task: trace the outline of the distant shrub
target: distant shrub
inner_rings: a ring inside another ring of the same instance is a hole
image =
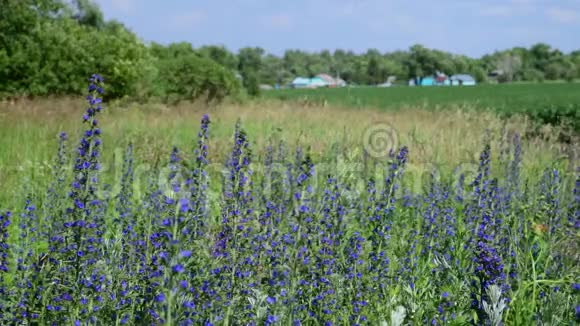
[[[527,80],[539,82],[543,82],[545,79],[545,74],[541,71],[536,69],[530,68],[532,69],[526,69],[522,71],[522,78],[523,80]]]
[[[570,104],[566,105],[548,105],[543,109],[538,109],[529,111],[528,114],[535,120],[542,124],[563,125],[575,131],[580,133],[580,104]]]
[[[167,101],[195,100],[207,95],[208,101],[220,100],[239,91],[240,87],[239,83],[232,72],[209,59],[203,58],[195,54],[191,54],[174,58],[162,59],[158,60],[157,65],[157,71],[158,75],[155,81],[155,92],[160,96]]]
[[[258,76],[255,72],[251,71],[246,73],[245,72],[245,77],[243,81],[243,84],[249,96],[258,96],[260,95],[260,91],[259,80]]]
[[[139,81],[142,77],[142,69],[148,58],[147,49],[135,35],[118,23],[107,24],[102,30],[80,24],[73,19],[44,20],[35,28],[26,34],[11,40],[9,51],[0,51],[0,77],[3,81],[0,85],[0,93],[31,96],[83,94],[86,80],[82,76],[89,75],[93,70],[102,71],[107,78],[109,91],[106,96],[112,98],[135,95]]]

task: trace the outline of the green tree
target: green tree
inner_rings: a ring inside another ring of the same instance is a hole
[[[502,79],[501,81],[505,82],[509,82],[513,81],[515,76],[517,75],[520,70],[522,65],[522,61],[521,57],[515,54],[508,53],[504,53],[497,59],[496,64],[496,69],[502,71]]]
[[[345,51],[340,49],[334,51],[334,65],[336,70],[335,74],[339,75],[342,79],[349,83],[356,83],[361,81],[354,81],[355,70],[355,66],[357,65],[357,58],[355,54],[351,51]]]
[[[473,76],[478,83],[483,83],[487,81],[487,75],[484,69],[480,67],[476,67],[470,70]]]
[[[367,68],[368,82],[371,84],[377,84],[381,83],[381,74],[379,62],[376,56],[371,56],[368,62]]]
[[[570,54],[570,59],[571,61],[574,65],[576,69],[575,68],[574,74],[574,78],[580,78],[580,51],[575,51],[571,53]]]
[[[546,44],[542,43],[534,44],[530,49],[530,54],[532,62],[533,67],[541,71],[546,71],[546,68],[550,61],[552,56],[552,50],[550,46]]]
[[[150,47],[151,54],[155,57],[161,59],[168,59],[181,57],[190,55],[195,54],[195,50],[191,44],[186,42],[180,42],[178,43],[172,43],[167,46],[162,45],[157,43],[152,43]]]
[[[426,48],[421,45],[413,45],[408,52],[410,52],[406,63],[409,67],[410,78],[426,76],[434,74],[439,67],[437,65],[435,56]]]
[[[263,58],[262,63],[262,67],[259,78],[262,82],[270,85],[279,84],[283,84],[291,78],[291,75],[285,70],[284,65],[282,59],[272,54],[268,54]]]
[[[259,76],[259,72],[262,66],[262,57],[264,54],[264,50],[260,48],[257,47],[253,48],[243,48],[239,50],[238,57],[238,69],[243,79],[243,86],[247,91],[249,95],[254,96],[259,95],[259,87],[260,83]]]
[[[239,50],[238,57],[238,71],[254,71],[256,72],[260,70],[262,62],[262,57],[265,51],[261,48],[257,47],[251,48],[247,47]]]
[[[237,59],[234,53],[231,52],[223,46],[204,46],[196,50],[202,57],[206,57],[223,66],[231,70],[235,70],[237,67]]]
[[[167,101],[192,100],[196,100],[205,96],[209,101],[222,99],[226,96],[236,93],[239,88],[239,83],[231,71],[207,58],[203,58],[196,54],[191,54],[172,58],[161,59],[157,62],[158,70],[158,76],[156,80],[156,87],[160,95]]]
[[[252,96],[259,96],[260,94],[260,81],[257,72],[250,70],[246,71],[243,82],[244,87],[249,95]]]
[[[289,72],[293,76],[303,76],[303,77],[307,75],[306,66],[307,58],[307,54],[299,50],[287,50],[284,54],[282,60],[284,69]]]
[[[521,72],[522,80],[539,82],[543,82],[545,80],[545,76],[544,72],[534,68],[526,68],[528,69],[523,69]]]
[[[41,27],[43,23],[60,18],[62,12],[66,6],[61,1],[47,0],[0,0],[0,48],[2,61],[0,63],[0,93],[20,93],[25,90],[35,72],[35,66],[40,59],[40,50],[36,44],[38,33],[42,31]]]
[[[73,13],[72,18],[76,20],[81,24],[91,26],[100,29],[104,28],[105,22],[103,14],[99,7],[93,1],[89,0],[73,0],[72,5]]]
[[[3,0],[0,23],[0,39],[3,58],[0,71],[0,93],[24,95],[71,94],[85,93],[86,77],[97,71],[106,77],[109,86],[107,96],[116,97],[135,94],[147,57],[147,50],[134,34],[127,30],[122,24],[115,22],[103,23],[101,11],[90,1],[76,1],[72,4],[59,1],[37,0]]]
[[[546,66],[545,71],[547,78],[553,80],[563,79],[568,81],[572,81],[576,76],[576,66],[573,61],[569,58],[563,57],[558,58],[553,60]]]

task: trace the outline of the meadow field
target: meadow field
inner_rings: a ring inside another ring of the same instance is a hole
[[[264,92],[266,98],[295,101],[300,103],[320,105],[325,103],[348,107],[371,107],[389,110],[405,109],[409,107],[419,107],[432,110],[443,109],[453,106],[459,106],[466,110],[474,109],[492,111],[504,116],[510,116],[516,114],[525,114],[541,124],[570,124],[574,130],[580,131],[580,83],[524,83],[520,84],[479,85],[472,87],[418,87],[394,86],[389,88],[363,87],[324,89],[289,89]]]
[[[209,107],[202,101],[198,103],[187,102],[171,106],[160,104],[127,104],[111,103],[101,115],[100,120],[105,126],[103,154],[104,168],[112,171],[104,176],[119,178],[119,161],[129,143],[141,144],[134,149],[138,159],[151,164],[165,164],[173,146],[188,148],[197,134],[196,123],[204,113],[210,113],[213,123],[210,147],[218,149],[209,153],[212,162],[219,164],[226,162],[228,153],[223,150],[231,146],[234,126],[239,118],[251,141],[256,159],[263,160],[267,146],[284,142],[291,152],[300,146],[307,150],[318,161],[339,160],[358,162],[363,156],[365,150],[373,150],[368,143],[371,136],[364,133],[374,129],[378,141],[385,140],[374,149],[386,151],[404,145],[410,148],[409,161],[412,169],[424,172],[435,167],[442,171],[450,171],[463,164],[477,164],[487,134],[493,151],[499,154],[510,142],[514,134],[529,135],[523,143],[523,169],[530,170],[532,176],[550,164],[569,165],[568,158],[577,157],[577,143],[565,144],[557,141],[562,129],[556,126],[545,126],[537,133],[535,123],[524,115],[503,119],[492,113],[478,110],[469,105],[450,105],[440,112],[409,104],[402,110],[385,110],[380,107],[353,108],[343,104],[330,104],[287,102],[261,100],[242,104],[227,103]],[[6,189],[0,193],[0,201],[14,207],[17,203],[10,200],[32,191],[31,185],[46,186],[49,180],[60,132],[66,132],[72,136],[81,134],[83,125],[79,123],[85,104],[83,99],[67,98],[47,98],[12,102],[0,102],[0,167],[0,178]]]
[[[451,89],[340,89],[269,92],[267,98],[238,104],[228,102],[210,107],[203,103],[157,104],[101,103],[101,79],[93,76],[88,101],[72,98],[0,101],[0,325],[398,325],[573,325],[580,320],[579,277],[580,175],[576,134],[563,143],[560,136],[566,126],[539,125],[527,115],[498,116],[497,110],[543,104],[561,107],[578,105],[576,85],[543,85],[542,92],[533,91],[534,86],[490,87]],[[286,101],[308,96],[308,101]]]

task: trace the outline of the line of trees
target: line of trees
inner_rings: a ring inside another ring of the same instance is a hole
[[[196,50],[189,44],[175,44],[163,46],[157,44],[147,45],[121,23],[117,21],[105,21],[99,7],[90,0],[0,0],[0,97],[11,96],[36,96],[81,94],[85,92],[86,78],[96,72],[106,77],[108,98],[130,97],[141,98],[157,97],[169,100],[194,99],[205,96],[209,99],[219,99],[238,92],[240,84],[233,70],[219,63],[219,58],[212,58]]]
[[[219,99],[245,89],[249,95],[258,95],[260,84],[287,84],[296,76],[311,77],[322,72],[340,77],[350,84],[369,85],[382,83],[391,75],[400,80],[429,75],[439,71],[447,74],[466,73],[473,75],[479,82],[485,82],[490,72],[500,72],[499,82],[523,81],[572,80],[580,77],[580,50],[566,54],[543,43],[528,48],[518,47],[475,58],[459,55],[415,45],[406,50],[383,53],[373,48],[360,54],[343,50],[312,52],[288,50],[281,56],[270,54],[258,47],[240,49],[236,54],[221,46],[206,46],[195,48],[190,43],[176,43],[165,46],[157,43],[146,44],[118,21],[105,21],[99,7],[90,0],[0,0],[0,96],[22,95],[41,96],[52,94],[79,94],[83,92],[85,77],[97,71],[107,77],[109,97],[156,97],[168,100],[193,99],[206,96],[210,99]]]
[[[340,77],[349,83],[360,84],[377,84],[385,82],[389,76],[396,76],[398,80],[407,80],[411,78],[432,75],[437,71],[450,75],[460,73],[472,74],[479,82],[486,82],[490,73],[494,72],[499,73],[499,82],[523,81],[570,80],[580,78],[580,50],[567,54],[546,44],[540,43],[528,48],[518,47],[490,54],[477,59],[432,49],[419,45],[413,45],[408,50],[383,53],[375,49],[371,49],[359,55],[351,51],[337,50],[332,53],[326,50],[316,53],[310,53],[298,50],[287,50],[281,58],[271,55],[262,56],[262,65],[260,69],[261,81],[265,83],[278,83],[283,84],[296,75],[308,77],[323,72]],[[260,48],[255,51],[264,52]]]

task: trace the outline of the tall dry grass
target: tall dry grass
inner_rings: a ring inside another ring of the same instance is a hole
[[[387,144],[409,146],[411,169],[426,171],[435,166],[443,166],[449,169],[463,163],[475,164],[487,136],[496,159],[516,131],[524,136],[522,149],[523,153],[524,170],[531,175],[539,174],[539,170],[556,162],[567,165],[567,153],[577,151],[578,143],[560,144],[556,138],[557,132],[548,128],[528,138],[533,126],[524,118],[500,119],[493,114],[455,107],[434,111],[411,107],[406,107],[396,111],[386,111],[372,108],[360,109],[323,105],[305,105],[275,102],[258,101],[244,104],[226,104],[210,107],[200,103],[183,103],[171,107],[157,104],[108,104],[101,120],[104,136],[104,162],[113,162],[129,142],[134,143],[136,160],[149,163],[165,162],[171,150],[170,144],[180,147],[184,152],[191,152],[201,116],[207,112],[212,119],[210,149],[211,160],[218,162],[225,160],[223,156],[231,146],[234,125],[239,118],[252,141],[258,159],[262,158],[266,145],[284,140],[291,148],[300,145],[308,150],[319,160],[336,154],[331,149],[339,145],[341,155],[350,158],[361,158],[371,130],[384,126],[392,126]],[[21,180],[43,181],[56,151],[58,134],[62,131],[69,132],[73,147],[78,140],[85,103],[80,99],[54,98],[0,103],[0,179],[3,189],[0,193],[0,205],[15,197],[27,184]]]

